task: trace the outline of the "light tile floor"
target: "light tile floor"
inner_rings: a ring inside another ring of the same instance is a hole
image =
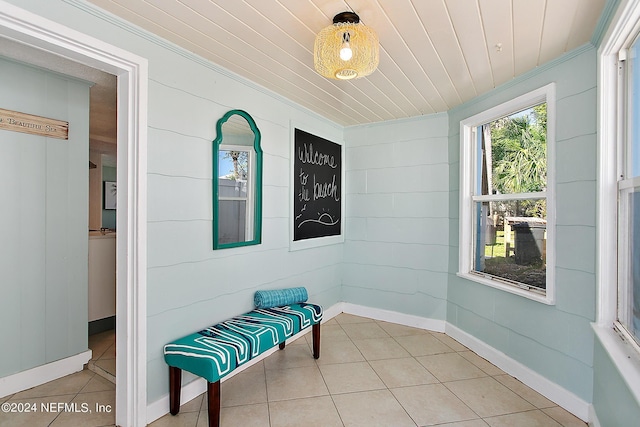
[[[92,358],[89,362],[87,368],[115,384],[116,367],[116,363],[115,359],[116,355],[115,348],[115,330],[111,330],[89,336],[89,347],[92,351]]]
[[[9,396],[0,397],[0,401],[3,405],[0,414],[0,427],[42,427],[46,426],[57,427],[85,427],[114,426],[115,416],[115,333],[111,331],[89,336],[89,346],[92,350],[92,358],[88,365],[92,370],[86,369],[82,371]],[[5,411],[7,403],[10,412]]]
[[[585,427],[585,423],[480,357],[446,335],[346,314],[342,314],[323,324],[320,360],[311,357],[310,333],[288,345],[284,351],[279,351],[221,384],[221,426],[226,427],[300,427],[411,426],[488,427],[536,426],[547,427]],[[113,384],[91,371],[86,370],[56,381],[0,399],[12,403],[66,402],[87,403],[92,410],[96,404],[114,405],[115,395]],[[114,415],[94,412],[90,414],[72,413],[0,414],[0,426],[113,426]],[[178,416],[167,415],[152,423],[151,427],[204,427],[208,426],[205,397],[201,395],[190,402],[184,403]],[[110,346],[101,343],[107,356]]]

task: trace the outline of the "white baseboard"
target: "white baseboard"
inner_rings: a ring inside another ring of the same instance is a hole
[[[344,312],[343,305],[344,307],[344,303],[340,302],[326,309],[323,308],[323,316],[322,323],[323,323]]]
[[[91,359],[92,353],[90,349],[79,354],[33,368],[1,378],[0,379],[0,397],[10,395],[60,378],[83,370],[84,366]]]
[[[516,378],[526,385],[562,407],[576,416],[586,422],[590,419],[590,404],[564,388],[546,378],[524,365],[453,325],[447,323],[445,333],[450,336],[465,346],[501,369],[506,373]]]
[[[601,427],[601,425],[598,418],[594,408],[593,405],[589,405],[589,419],[588,423],[589,427]]]
[[[391,311],[348,303],[342,303],[343,312],[349,314],[371,318],[377,320],[384,321],[427,330],[435,332],[445,332],[446,321],[442,320],[432,319]]]
[[[181,387],[181,406],[188,402],[207,391],[207,381],[202,378],[199,378]],[[147,406],[147,423],[149,424],[169,413],[169,393],[167,393],[159,399]],[[223,382],[231,378],[278,351],[278,346],[273,348],[265,352],[238,368],[220,381]],[[342,312],[341,303],[339,303],[323,311],[323,322],[329,320]],[[297,334],[288,341],[294,341],[302,337],[312,330],[308,328]]]

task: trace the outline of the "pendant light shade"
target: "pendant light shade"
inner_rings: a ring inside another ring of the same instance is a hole
[[[358,15],[352,12],[342,12],[334,17],[333,24],[321,30],[316,37],[314,48],[314,65],[317,72],[327,78],[345,80],[367,76],[377,69],[379,61],[379,42],[376,33],[370,28],[361,23]]]

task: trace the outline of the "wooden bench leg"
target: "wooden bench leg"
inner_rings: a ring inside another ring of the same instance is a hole
[[[181,382],[181,378],[182,374],[181,369],[175,367],[170,366],[169,371],[170,405],[170,413],[174,415],[178,414],[180,409]]]
[[[317,323],[312,326],[313,348],[313,355],[316,360],[320,357],[320,323]]]
[[[209,427],[219,427],[220,423],[220,381],[215,382],[208,382],[208,387],[207,391],[208,399],[208,407]]]

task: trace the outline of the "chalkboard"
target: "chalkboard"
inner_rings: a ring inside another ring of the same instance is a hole
[[[293,241],[340,235],[342,216],[341,208],[342,186],[342,147],[338,144],[295,128],[294,135],[294,145],[293,208],[294,212]]]

